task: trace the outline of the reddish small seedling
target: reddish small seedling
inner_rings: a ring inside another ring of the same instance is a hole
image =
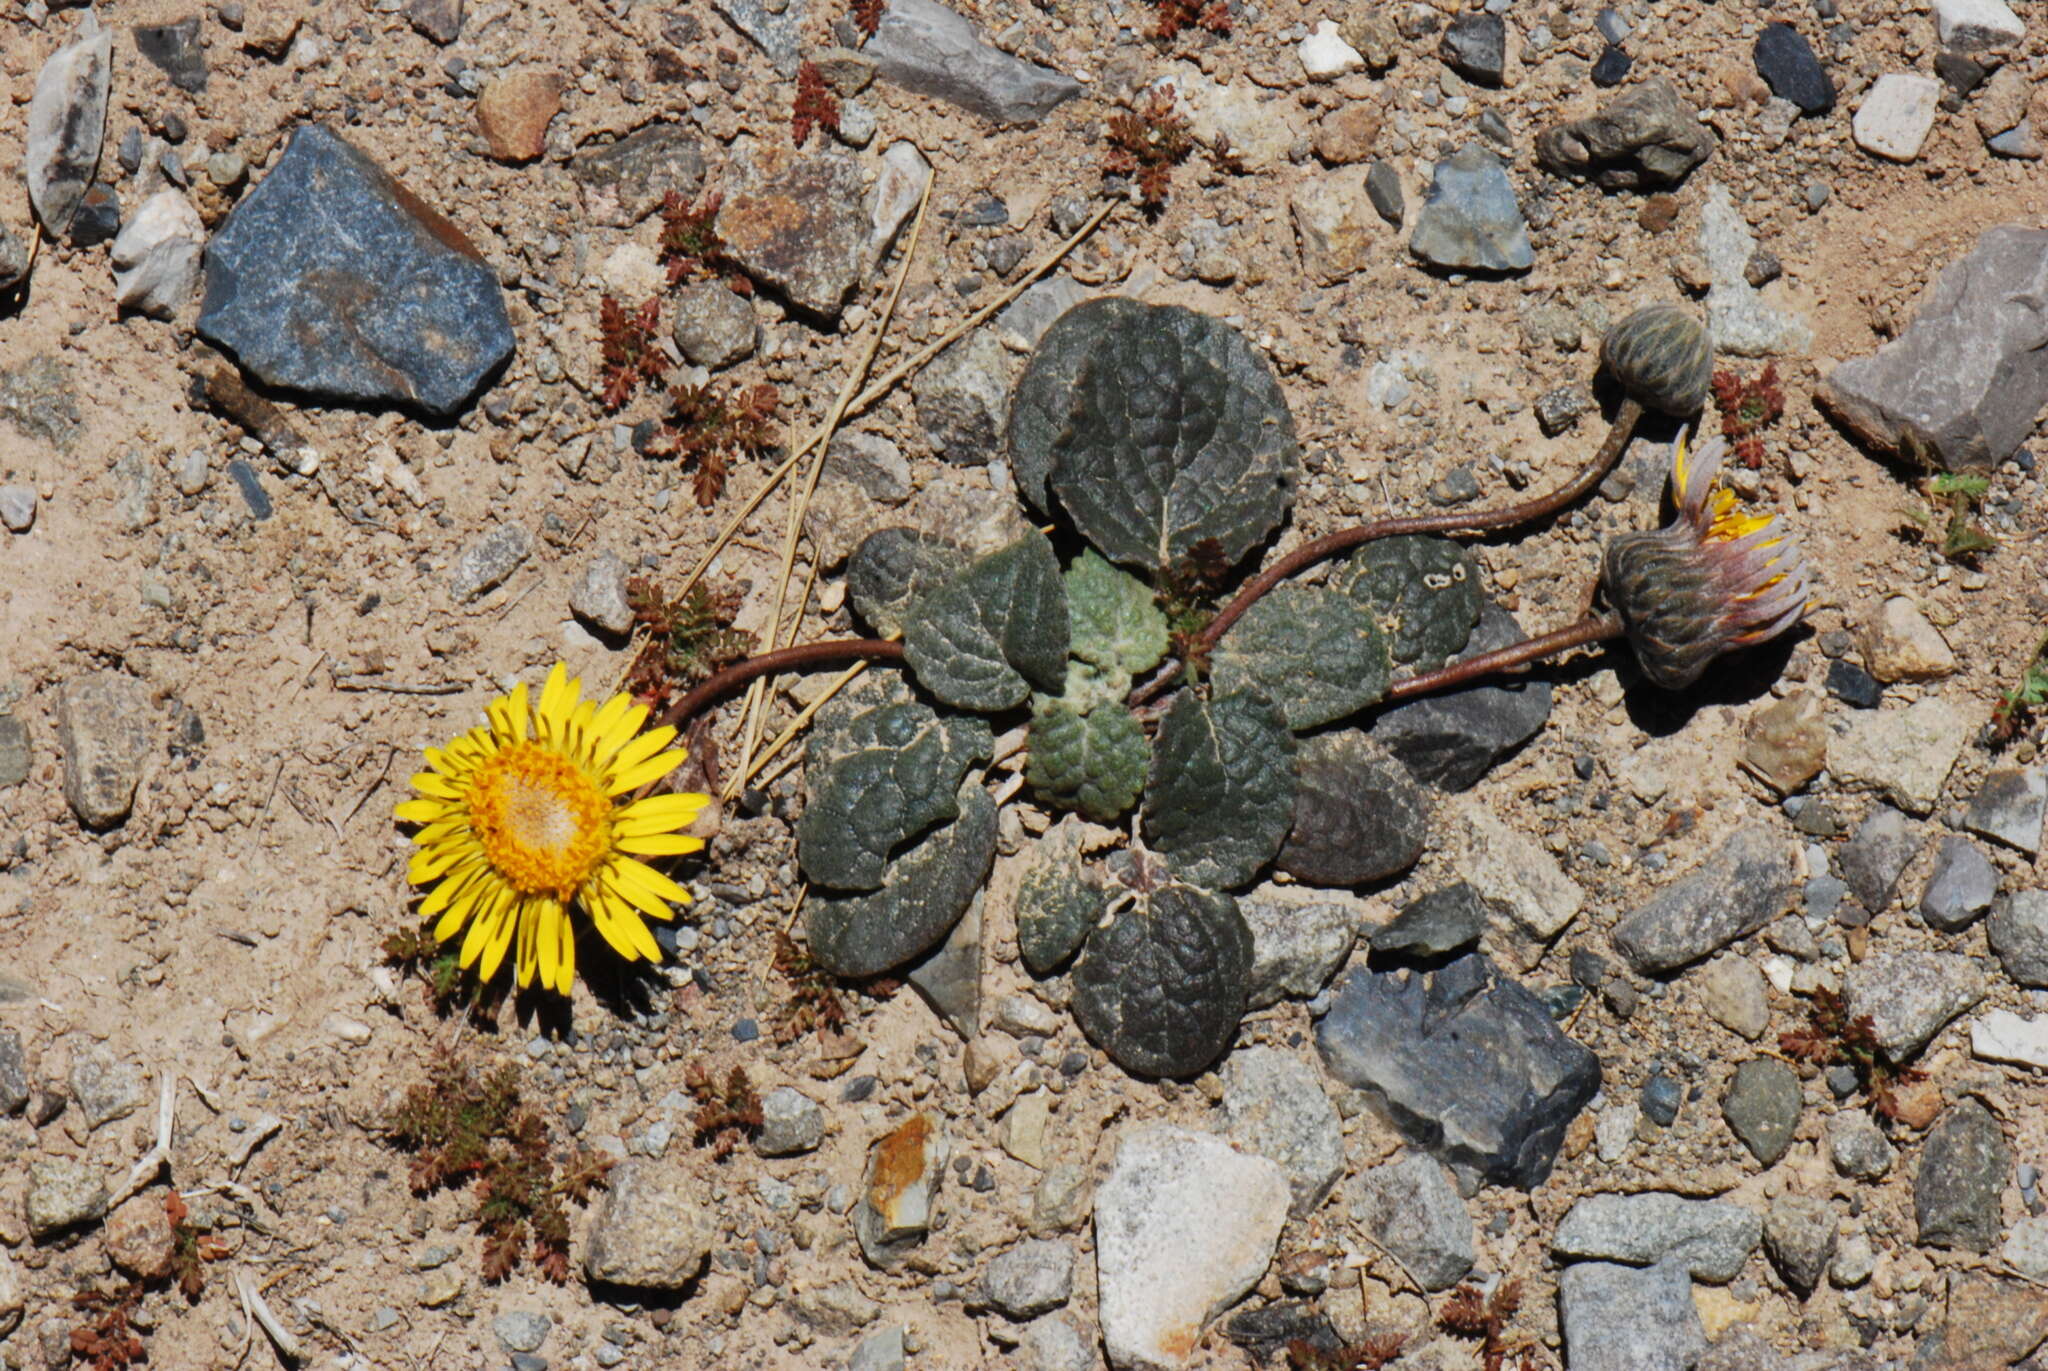
[[[608,294],[601,298],[599,322],[601,357],[601,402],[611,412],[620,409],[643,383],[658,384],[668,369],[669,359],[659,345],[657,334],[660,299],[652,297],[630,313]]]
[[[69,1331],[70,1355],[80,1360],[89,1371],[124,1371],[147,1358],[146,1345],[130,1324],[145,1291],[141,1282],[133,1282],[110,1293],[91,1288],[77,1291],[71,1302],[87,1321]]]
[[[170,1271],[178,1287],[188,1300],[197,1301],[203,1292],[205,1281],[205,1263],[222,1259],[230,1253],[223,1241],[191,1224],[189,1207],[176,1191],[172,1190],[166,1195],[166,1208],[173,1235],[173,1251]]]
[[[1233,22],[1227,0],[1154,0],[1156,12],[1153,36],[1162,41],[1170,41],[1186,29],[1197,28],[1218,36],[1227,36],[1232,32]]]
[[[729,587],[715,590],[700,581],[679,597],[666,597],[652,580],[634,577],[627,582],[627,599],[637,627],[645,629],[648,637],[628,672],[622,688],[653,710],[663,709],[675,693],[697,683],[717,670],[749,655],[756,649],[756,635],[731,627],[743,603],[743,588]],[[701,750],[693,745],[693,756]]]
[[[1303,1339],[1297,1339],[1285,1345],[1288,1371],[1380,1371],[1398,1358],[1407,1339],[1402,1335],[1388,1333],[1369,1336],[1362,1342],[1329,1349],[1320,1348]]]
[[[710,508],[723,490],[732,462],[743,457],[760,457],[775,446],[769,425],[780,398],[775,387],[765,383],[728,387],[712,383],[701,386],[683,386],[670,391],[671,412],[647,447],[649,455],[677,457],[693,468],[693,492],[700,508]]]
[[[1851,1016],[1841,995],[1823,987],[1815,992],[1808,1010],[1808,1025],[1780,1034],[1780,1049],[1788,1058],[1823,1069],[1839,1065],[1849,1066],[1855,1073],[1875,1113],[1888,1120],[1897,1118],[1900,1106],[1895,1087],[1923,1080],[1926,1073],[1917,1068],[1895,1066],[1887,1061],[1880,1048],[1873,1018],[1868,1014]]]
[[[715,1159],[724,1160],[747,1138],[758,1132],[763,1122],[761,1102],[742,1067],[734,1066],[721,1086],[713,1073],[700,1062],[692,1062],[685,1070],[684,1085],[699,1106],[693,1118],[698,1145],[711,1147]]]
[[[1756,377],[1746,379],[1726,370],[1714,373],[1711,382],[1713,400],[1721,419],[1721,434],[1731,442],[1733,456],[1751,471],[1761,467],[1765,448],[1758,433],[1784,414],[1785,398],[1773,363],[1768,363]]]
[[[723,279],[737,294],[752,295],[751,282],[730,258],[724,241],[715,224],[724,201],[719,192],[708,192],[695,204],[672,191],[664,196],[658,254],[668,273],[668,284],[672,288],[692,279]]]
[[[796,93],[792,116],[792,134],[796,146],[804,147],[815,128],[835,133],[839,130],[840,105],[816,64],[806,59],[799,67]]]
[[[1162,86],[1153,88],[1135,108],[1112,117],[1105,128],[1110,147],[1104,162],[1106,174],[1129,177],[1136,183],[1143,206],[1154,213],[1163,208],[1169,192],[1172,169],[1187,159],[1195,145],[1187,120],[1177,111],[1174,87]]]
[[[850,17],[856,28],[867,38],[872,38],[878,31],[885,12],[885,0],[851,0]]]

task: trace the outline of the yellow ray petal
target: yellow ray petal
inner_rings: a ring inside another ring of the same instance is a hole
[[[464,797],[465,791],[438,773],[428,771],[414,774],[410,779],[410,784],[424,795],[450,801],[459,801]]]
[[[494,737],[502,743],[510,744],[526,741],[529,720],[528,686],[522,681],[509,693],[493,702],[486,710]]]
[[[606,871],[621,888],[637,887],[657,900],[681,903],[689,898],[687,891],[669,877],[638,861],[627,857],[616,857],[607,864]]]
[[[680,749],[657,755],[623,770],[615,769],[606,790],[608,796],[617,796],[664,778],[678,768],[686,759],[686,754]]]
[[[447,800],[428,798],[407,800],[394,807],[394,817],[400,822],[432,824],[459,811]]]
[[[483,951],[478,973],[480,980],[487,983],[495,977],[517,932],[520,921],[520,904],[514,901],[508,901],[498,911],[491,925],[491,933]]]
[[[609,765],[608,772],[612,774],[632,767],[653,756],[671,743],[676,736],[676,729],[671,726],[663,726],[639,735],[623,747]]]
[[[561,916],[561,906],[551,899],[541,898],[530,902],[533,909],[532,952],[537,963],[542,986],[553,988],[559,979],[559,933],[556,926]]]
[[[650,796],[630,804],[619,810],[615,818],[614,833],[638,833],[670,831],[693,822],[711,802],[711,796],[698,793],[676,793]]]
[[[703,839],[692,836],[661,833],[641,836],[615,838],[615,848],[620,851],[640,856],[679,856],[697,852],[704,847]]]
[[[568,677],[565,665],[558,661],[550,671],[543,687],[537,711],[537,733],[544,740],[557,740],[563,736],[568,717],[575,706],[581,683]]]
[[[557,979],[553,988],[563,995],[570,994],[574,974],[575,956],[574,924],[559,908],[554,923],[554,936],[558,939],[557,962]]]
[[[431,917],[446,907],[472,883],[490,875],[488,865],[480,857],[471,862],[459,865],[450,872],[422,901],[419,911],[421,918]]]
[[[608,890],[586,892],[585,907],[599,933],[622,959],[629,961],[638,960],[637,943],[629,926],[639,924],[639,918],[627,904]]]

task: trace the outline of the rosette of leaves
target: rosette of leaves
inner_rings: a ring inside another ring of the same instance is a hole
[[[1135,676],[1154,669],[1164,658],[1168,644],[1167,620],[1144,583],[1087,549],[1067,569],[1064,579],[1070,618],[1070,659],[1060,693],[1033,696],[1027,777],[1039,799],[1105,823],[1114,821],[1138,802],[1149,762],[1151,743],[1123,702]]]
[[[1176,306],[1149,306],[1113,298],[1087,302],[1063,314],[1042,338],[1013,395],[1007,435],[1017,482],[1026,499],[1045,513],[1057,505],[1092,546],[1111,561],[1158,574],[1212,540],[1232,566],[1277,529],[1290,508],[1300,462],[1290,411],[1268,363],[1238,332],[1220,320]]]

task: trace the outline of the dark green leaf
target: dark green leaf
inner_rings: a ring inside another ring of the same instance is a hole
[[[1087,877],[1076,856],[1077,837],[1069,831],[1062,842],[1062,831],[1075,822],[1069,819],[1046,835],[1036,859],[1019,883],[1015,903],[1018,945],[1027,966],[1034,975],[1045,976],[1074,954],[1100,920],[1108,903],[1108,889]]]
[[[1049,692],[1062,687],[1069,648],[1069,624],[1063,581],[1049,540],[1034,530],[1010,545],[976,560],[936,589],[917,597],[903,621],[906,659],[919,684],[946,703],[962,708],[994,712],[1023,703],[1034,685]]]
[[[1391,675],[1386,639],[1367,611],[1339,592],[1316,586],[1282,585],[1258,600],[1222,640],[1211,660],[1218,690],[1253,689],[1276,701],[1290,730],[1307,730],[1347,716],[1383,697]]]
[[[1312,886],[1339,887],[1384,879],[1411,868],[1421,857],[1427,836],[1428,795],[1399,760],[1358,730],[1342,730],[1303,741],[1295,759],[1297,785],[1292,828],[1276,861],[1279,869]]]
[[[868,894],[846,897],[814,897],[806,904],[806,927],[811,957],[824,968],[840,976],[874,976],[897,967],[937,945],[964,914],[989,873],[996,847],[997,821],[995,805],[978,783],[969,783],[958,794],[959,819],[931,833],[891,865],[882,888]]]
[[[1290,507],[1299,456],[1287,403],[1266,361],[1233,329],[1216,319],[1176,306],[1157,306],[1120,314],[1104,329],[1075,374],[1073,407],[1067,423],[1052,440],[1051,488],[1082,534],[1111,560],[1157,571],[1166,568],[1203,541],[1213,539],[1233,565],[1277,527]]]
[[[1085,549],[1064,575],[1072,623],[1072,655],[1106,671],[1132,676],[1151,670],[1164,658],[1169,642],[1168,620],[1145,583],[1102,558],[1092,549]]]
[[[1293,739],[1273,703],[1250,693],[1221,694],[1212,702],[1185,690],[1166,714],[1158,731],[1145,791],[1144,832],[1146,840],[1184,880],[1224,889],[1246,885],[1276,855],[1292,823],[1294,796]]]
[[[1437,669],[1463,649],[1480,614],[1482,597],[1477,570],[1461,547],[1446,540],[1421,535],[1380,540],[1360,547],[1331,581],[1372,614],[1387,634],[1394,664],[1418,672]]]
[[[955,796],[968,769],[992,756],[992,736],[984,719],[940,714],[910,696],[898,673],[875,673],[881,679],[820,715],[810,743],[806,776],[806,808],[796,827],[800,867],[811,882],[843,890],[871,890],[882,884],[890,857],[904,844],[957,815]]]
[[[1040,799],[1103,823],[1113,822],[1135,804],[1144,786],[1150,749],[1141,725],[1119,702],[1107,703],[1081,714],[1065,700],[1040,698],[1034,706],[1030,728],[1027,778]]]
[[[878,633],[886,635],[900,633],[906,611],[919,594],[935,589],[967,566],[968,553],[950,541],[912,529],[898,527],[878,530],[864,539],[847,564],[846,579],[848,593],[859,616]]]
[[[1252,935],[1231,896],[1171,883],[1141,896],[1091,935],[1073,974],[1075,1017],[1089,1038],[1127,1071],[1150,1076],[1189,1077],[1207,1068],[1227,1049],[1245,1009],[1252,961]]]
[[[1008,441],[1014,478],[1022,496],[1041,513],[1051,512],[1046,483],[1052,464],[1053,443],[1068,424],[1073,406],[1075,378],[1083,359],[1106,330],[1121,320],[1143,313],[1146,306],[1124,297],[1108,297],[1080,303],[1059,317],[1042,336],[1012,394],[1008,423]]]

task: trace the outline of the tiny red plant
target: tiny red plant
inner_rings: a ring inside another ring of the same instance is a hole
[[[728,256],[725,244],[715,224],[723,203],[721,193],[710,192],[694,205],[675,192],[666,193],[661,213],[663,222],[658,245],[659,260],[666,266],[671,289],[691,279],[723,279],[737,294],[752,295],[752,284]]]
[[[1187,159],[1195,142],[1186,119],[1176,110],[1174,89],[1170,86],[1155,87],[1135,109],[1113,116],[1105,130],[1110,147],[1104,163],[1106,173],[1134,179],[1144,208],[1155,213],[1163,207],[1168,196],[1172,169]]]
[[[88,1321],[70,1330],[69,1343],[72,1356],[81,1360],[90,1371],[123,1371],[148,1357],[145,1345],[130,1323],[144,1293],[141,1282],[132,1282],[118,1290],[109,1293],[89,1288],[75,1293],[72,1303]]]
[[[711,1147],[715,1158],[723,1161],[747,1138],[758,1132],[763,1122],[761,1102],[742,1067],[734,1066],[722,1086],[701,1062],[693,1062],[685,1069],[684,1086],[700,1105],[693,1118],[698,1145]]]
[[[1714,373],[1711,384],[1714,403],[1721,417],[1721,433],[1731,442],[1733,455],[1751,470],[1759,469],[1765,452],[1759,432],[1784,414],[1785,398],[1773,363],[1768,363],[1756,377],[1745,379],[1728,370]]]
[[[667,598],[652,580],[632,577],[625,588],[636,626],[647,630],[647,639],[628,672],[623,689],[656,712],[665,707],[675,692],[695,684],[720,669],[747,656],[756,649],[755,635],[731,626],[743,603],[743,587],[714,590],[700,581],[681,597]]]
[[[1849,1066],[1856,1074],[1875,1113],[1888,1120],[1898,1117],[1897,1086],[1925,1079],[1922,1069],[1891,1065],[1881,1052],[1872,1015],[1851,1016],[1841,995],[1823,987],[1813,994],[1805,1027],[1780,1033],[1780,1050],[1790,1059],[1822,1069],[1840,1065]]]
[[[831,975],[815,963],[805,949],[785,934],[777,932],[773,939],[772,966],[790,985],[789,998],[775,1015],[774,1037],[778,1043],[789,1043],[808,1033],[830,1034],[842,1031],[848,1019]]]
[[[872,38],[878,31],[885,12],[885,0],[852,0],[850,16],[856,28],[867,38]]]
[[[765,383],[727,388],[714,384],[678,387],[670,393],[671,413],[646,449],[651,455],[675,456],[694,467],[693,491],[699,507],[710,509],[723,489],[733,460],[743,457],[759,457],[774,446],[769,424],[779,400],[777,388]]]
[[[1506,1280],[1497,1285],[1490,1296],[1484,1296],[1477,1286],[1467,1282],[1456,1289],[1439,1314],[1438,1323],[1445,1331],[1457,1336],[1480,1339],[1479,1353],[1484,1371],[1502,1371],[1509,1357],[1520,1351],[1523,1367],[1533,1365],[1533,1354],[1530,1349],[1511,1344],[1506,1329],[1521,1305],[1522,1287],[1520,1280]]]
[[[796,146],[801,147],[805,145],[814,129],[821,128],[829,132],[838,132],[841,107],[815,63],[807,60],[799,66],[796,94],[792,117],[792,134]]]
[[[1407,1339],[1402,1335],[1388,1333],[1369,1336],[1362,1342],[1329,1349],[1320,1348],[1305,1339],[1295,1339],[1285,1346],[1288,1371],[1380,1371],[1398,1358]]]
[[[1227,0],[1154,0],[1156,11],[1154,37],[1162,41],[1170,41],[1186,29],[1199,28],[1219,36],[1226,36],[1232,32],[1232,19]]]
[[[204,1263],[227,1257],[229,1250],[224,1242],[190,1223],[189,1208],[177,1192],[173,1190],[166,1195],[166,1208],[173,1235],[172,1273],[180,1290],[188,1300],[196,1301],[203,1291],[205,1282]]]
[[[670,363],[656,340],[660,299],[652,297],[630,313],[608,294],[600,300],[601,400],[607,410],[616,411],[630,399],[643,381],[651,385],[660,382]]]

